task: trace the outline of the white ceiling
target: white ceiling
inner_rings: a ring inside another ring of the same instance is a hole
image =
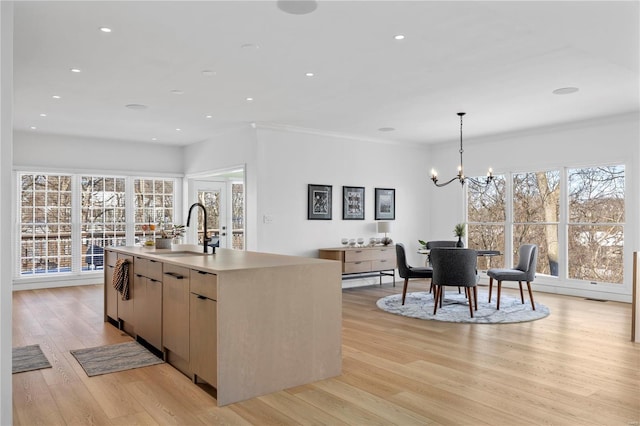
[[[14,121],[16,130],[139,141],[182,145],[201,141],[230,128],[255,122],[259,125],[308,129],[357,137],[429,144],[458,137],[458,111],[465,111],[465,138],[639,111],[639,3],[635,1],[472,2],[452,1],[320,1],[315,12],[305,15],[287,14],[277,8],[275,1],[177,1],[169,2],[28,1],[15,3],[14,68]],[[577,94],[552,95],[554,88],[579,87]],[[146,110],[126,109],[127,103],[148,105]],[[377,130],[386,126],[397,129],[388,133]],[[112,33],[99,32],[101,26],[111,27]],[[395,34],[405,34],[405,40],[394,40]],[[205,76],[203,70],[213,71],[215,75]],[[69,72],[75,66],[83,72]]]

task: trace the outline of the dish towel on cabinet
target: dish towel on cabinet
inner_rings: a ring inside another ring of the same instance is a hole
[[[118,259],[115,265],[114,272],[112,280],[112,285],[121,295],[122,300],[129,300],[129,288],[128,269],[129,263],[127,259]]]

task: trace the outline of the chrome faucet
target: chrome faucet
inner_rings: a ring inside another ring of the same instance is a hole
[[[207,236],[207,214],[206,209],[204,205],[200,203],[194,203],[189,207],[188,217],[186,226],[189,227],[190,223],[191,214],[194,207],[198,206],[202,208],[204,216],[204,224],[203,249],[203,253],[208,253],[207,244],[210,240]],[[215,248],[213,248],[213,253],[215,253]]]

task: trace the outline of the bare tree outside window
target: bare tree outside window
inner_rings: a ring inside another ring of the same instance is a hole
[[[71,207],[72,194],[71,187],[71,176],[63,175],[22,173],[18,177],[20,184],[19,206],[20,228],[20,267],[19,271],[20,275],[47,274],[71,271],[72,262]]]
[[[568,233],[569,255],[568,263],[569,269],[569,278],[598,282],[623,283],[623,272],[625,189],[625,167],[620,165],[615,166],[569,169],[567,174],[569,183],[569,218]]]
[[[241,183],[232,183],[232,248],[238,250],[243,250],[245,246],[245,237],[244,228],[245,224],[244,215],[244,185]]]
[[[467,193],[468,209],[468,244],[470,248],[492,250],[498,250],[503,254],[505,247],[505,227],[506,213],[505,198],[506,184],[504,175],[497,175],[487,186],[469,184]],[[479,263],[485,261],[484,265],[478,265],[482,269],[487,269],[504,266],[504,256],[497,256],[479,259]]]
[[[497,176],[492,185],[484,186],[469,185],[468,194],[469,247],[503,250],[505,226],[511,226],[513,238],[513,263],[517,262],[517,251],[521,244],[537,244],[539,249],[537,273],[559,277],[560,264],[564,266],[567,278],[593,282],[622,283],[624,275],[623,260],[624,249],[625,169],[623,165],[566,169],[566,181],[562,181],[562,173],[558,170],[525,172],[512,174],[511,182],[513,201],[511,208],[512,223],[505,223],[505,196],[506,190],[504,177]],[[559,247],[559,237],[563,231],[567,234],[567,257],[562,254]],[[566,222],[560,222],[560,206],[564,203],[567,207],[568,217]],[[566,188],[567,200],[560,200],[561,187]],[[501,266],[494,263],[492,267]]]
[[[537,272],[558,277],[558,234],[559,212],[560,171],[554,170],[513,174],[513,187],[513,254],[514,264],[517,263],[517,251],[522,244],[536,244],[539,250]]]

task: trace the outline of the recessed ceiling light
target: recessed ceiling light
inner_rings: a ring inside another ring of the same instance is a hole
[[[384,132],[388,132],[395,131],[396,129],[392,127],[382,127],[378,129],[379,131]]]
[[[291,14],[299,15],[306,14],[310,13],[316,10],[318,3],[316,0],[277,0],[277,7],[282,11]]]
[[[101,32],[108,33],[112,32],[111,28],[105,27],[100,27],[99,29]]]
[[[170,91],[172,92],[171,93],[176,95],[180,95],[184,94],[184,91],[183,90],[175,89]]]
[[[251,102],[255,99],[251,97],[248,97],[247,96],[246,101]]]
[[[306,75],[305,76],[309,77],[313,77],[315,74],[312,72],[308,72],[304,74]]]
[[[157,139],[158,138],[154,137],[150,139],[153,141],[156,141]]]
[[[182,131],[182,129],[180,128],[176,128],[176,131]]]
[[[207,115],[205,117],[208,119],[210,119],[214,116],[210,115]]]
[[[579,89],[575,87],[566,87],[562,88],[554,89],[552,93],[558,95],[562,95],[571,94],[576,92],[580,90]]]
[[[241,45],[241,48],[246,49],[259,49],[259,45],[250,43],[246,43]]]
[[[45,117],[48,115],[46,113],[42,113],[38,115],[40,115],[40,117]]]
[[[211,70],[203,70],[202,73],[204,76],[208,76],[207,77],[216,75],[216,72]]]
[[[30,128],[31,130],[35,130],[38,128],[35,126],[31,126]]]
[[[401,40],[405,39],[405,36],[401,34],[397,34],[399,35],[395,35],[394,38],[396,40]]]
[[[53,95],[52,98],[55,99],[61,99],[61,96],[57,95]]]
[[[129,109],[138,110],[143,110],[149,108],[145,105],[141,104],[128,104],[124,106]]]
[[[80,73],[81,71],[80,69],[76,68],[71,68],[70,71],[74,73]]]

